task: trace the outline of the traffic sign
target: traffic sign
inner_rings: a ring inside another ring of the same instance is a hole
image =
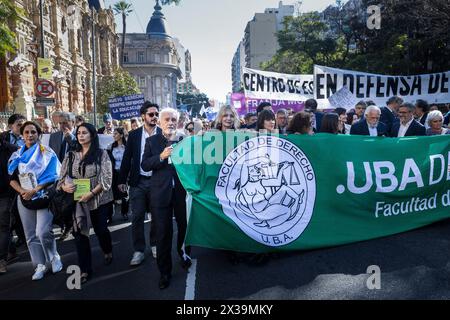
[[[37,95],[43,97],[47,97],[53,94],[54,92],[54,87],[53,83],[47,80],[38,80],[36,84],[36,91]]]

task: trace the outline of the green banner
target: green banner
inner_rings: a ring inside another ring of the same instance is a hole
[[[313,136],[297,135],[281,136],[239,132],[211,133],[186,139],[175,147],[172,159],[183,185],[190,195],[190,206],[186,243],[190,245],[247,252],[265,252],[310,249],[339,245],[386,236],[414,229],[450,217],[450,136],[392,138],[318,134]]]

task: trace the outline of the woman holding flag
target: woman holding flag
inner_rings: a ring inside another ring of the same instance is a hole
[[[48,203],[40,206],[37,203],[45,203],[44,199],[48,196],[45,189],[52,184],[58,179],[60,168],[59,160],[53,150],[42,145],[39,140],[42,133],[42,130],[38,124],[31,121],[27,121],[21,127],[20,132],[25,141],[25,145],[22,147],[11,156],[8,166],[8,173],[12,176],[10,184],[13,189],[18,193],[17,201],[18,209],[24,228],[27,244],[35,271],[31,280],[38,280],[42,279],[48,270],[46,263],[51,264],[52,272],[56,273],[61,271],[63,267],[61,260],[56,248],[56,243],[52,229],[53,221],[53,215],[48,208]]]

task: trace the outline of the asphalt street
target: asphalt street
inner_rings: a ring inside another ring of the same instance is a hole
[[[244,255],[237,265],[232,265],[223,251],[194,247],[192,254],[194,263],[189,272],[182,269],[175,254],[173,256],[174,265],[171,286],[163,291],[158,288],[159,275],[155,261],[149,251],[143,265],[133,268],[128,265],[132,254],[130,224],[115,216],[116,220],[110,228],[112,232],[114,260],[111,266],[104,266],[102,253],[95,236],[91,237],[93,256],[94,277],[80,289],[68,290],[66,267],[77,263],[74,241],[69,238],[62,242],[58,241],[58,249],[65,267],[63,271],[55,275],[49,274],[41,281],[31,281],[33,270],[26,247],[19,247],[20,260],[8,266],[8,273],[0,277],[0,300],[17,299],[53,299],[76,300],[104,299],[113,300],[213,300],[242,299],[246,300],[345,299],[450,299],[450,219],[420,229],[379,239],[342,246],[309,251],[285,253],[271,259],[262,265],[254,265]],[[380,268],[380,289],[369,289],[367,285],[369,275],[366,268],[374,264]],[[145,225],[148,231],[149,223]]]

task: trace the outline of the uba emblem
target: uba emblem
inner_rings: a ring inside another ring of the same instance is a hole
[[[241,144],[228,154],[221,168],[216,185],[215,192],[225,214],[236,223],[241,230],[250,237],[259,242],[268,246],[276,247],[286,245],[298,239],[309,223],[312,215],[316,194],[316,185],[314,171],[306,155],[295,145],[287,140],[272,136],[260,136],[249,140]]]

